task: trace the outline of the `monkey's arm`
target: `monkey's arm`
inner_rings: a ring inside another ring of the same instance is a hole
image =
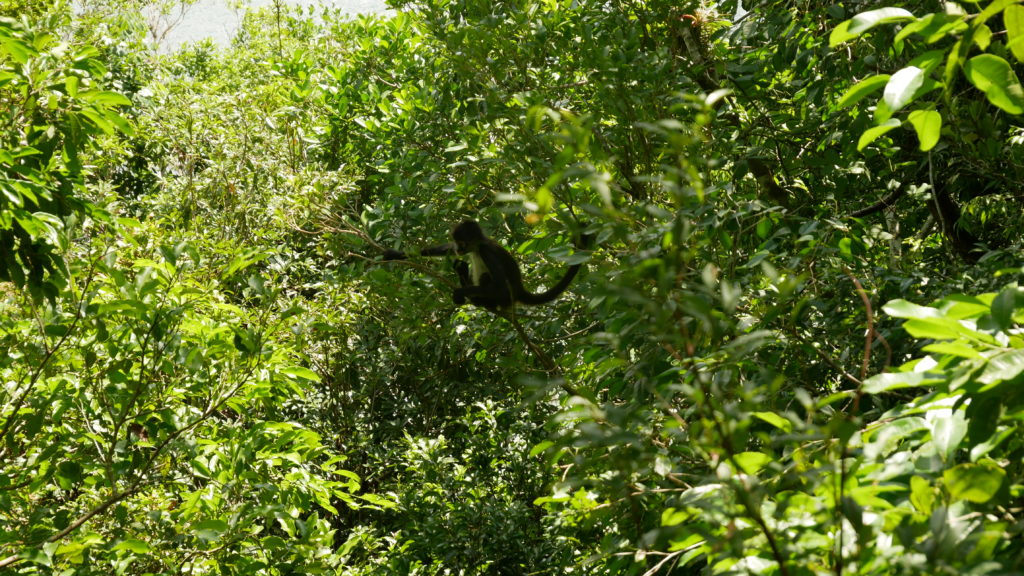
[[[382,256],[382,260],[387,261],[404,260],[410,257],[421,256],[430,257],[451,255],[456,253],[456,246],[453,242],[425,248],[418,251],[412,251],[408,252],[392,249],[384,249]]]
[[[452,242],[426,248],[420,250],[418,255],[427,257],[444,256],[452,255],[456,253],[456,244]]]

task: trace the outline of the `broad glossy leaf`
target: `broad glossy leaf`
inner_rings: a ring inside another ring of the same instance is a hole
[[[758,452],[743,452],[735,455],[734,459],[736,464],[741,468],[742,472],[751,475],[755,475],[768,464],[774,460],[771,457],[765,454]]]
[[[863,133],[858,141],[857,151],[862,150],[878,138],[901,125],[900,121],[896,119],[890,119],[883,123],[882,125],[870,128]]]
[[[947,488],[954,499],[980,503],[985,503],[992,499],[1002,485],[1006,475],[1005,471],[992,462],[987,461],[980,463],[967,463],[959,465],[947,470],[943,474],[943,479]]]
[[[944,377],[941,373],[919,372],[896,372],[878,374],[869,378],[864,382],[863,391],[869,394],[877,394],[885,391],[904,388],[932,385],[945,381]]]
[[[922,17],[918,20],[903,27],[894,39],[894,43],[901,42],[912,34],[917,34],[925,39],[925,43],[932,44],[939,41],[953,33],[958,33],[969,26],[964,18],[958,15],[943,13],[934,13]]]
[[[981,353],[976,349],[962,342],[950,342],[940,342],[928,345],[923,348],[924,351],[933,353],[942,354],[964,358],[982,358]]]
[[[661,518],[661,526],[675,526],[692,518],[693,514],[684,509],[679,509],[670,507],[663,510]]]
[[[1014,5],[1006,8],[1003,15],[1004,23],[1005,24],[1008,38],[1007,45],[1015,57],[1019,61],[1024,62],[1024,6],[1018,5]]]
[[[967,432],[967,423],[963,411],[957,410],[951,413],[946,409],[928,413],[928,420],[932,427],[932,440],[939,454],[946,463],[952,461],[955,454]]]
[[[98,90],[82,91],[79,96],[84,100],[105,106],[131,106],[133,102],[125,96],[117,92]]]
[[[986,341],[991,339],[988,335],[978,332],[967,327],[957,320],[943,317],[944,318],[931,318],[909,319],[904,323],[903,328],[910,334],[916,338],[932,338],[938,340],[954,340],[963,336]]]
[[[904,417],[877,425],[877,428],[871,429],[865,434],[864,456],[869,460],[886,457],[898,447],[904,445],[908,438],[917,435],[923,436],[920,432],[928,430],[927,423],[922,417]]]
[[[945,59],[947,54],[945,50],[931,50],[916,57],[909,62],[909,65],[917,67],[925,71],[926,75],[933,71],[941,65]]]
[[[883,306],[883,311],[888,315],[899,318],[915,318],[938,317],[942,316],[941,312],[935,308],[922,306],[913,303],[906,300],[898,299],[889,302]]]
[[[228,525],[224,520],[216,519],[210,519],[198,523],[194,526],[193,533],[201,540],[209,542],[218,540],[224,532],[228,531]]]
[[[1006,8],[1016,4],[1019,4],[1020,0],[994,0],[988,4],[984,10],[974,18],[972,24],[974,27],[978,27],[985,23],[990,18],[1004,11]]]
[[[289,366],[281,368],[281,372],[297,379],[302,379],[314,382],[320,382],[320,376],[315,372],[307,368],[299,366]]]
[[[916,110],[909,114],[908,119],[916,131],[919,141],[919,147],[921,151],[927,151],[933,148],[937,143],[940,137],[942,122],[942,117],[937,111],[931,110]]]
[[[143,541],[132,539],[126,539],[128,540],[123,540],[112,547],[112,550],[116,551],[125,550],[138,554],[146,554],[152,551],[150,545]]]
[[[837,103],[840,108],[854,105],[867,96],[883,87],[889,80],[892,76],[885,74],[870,77],[857,83],[848,90]]]
[[[923,477],[914,475],[910,479],[910,486],[911,490],[910,499],[914,507],[920,512],[924,514],[930,514],[933,510],[936,496],[935,491],[931,483]]]
[[[924,81],[924,71],[914,66],[908,66],[894,73],[885,86],[883,97],[892,112],[897,112],[913,100],[914,96],[921,87]]]
[[[886,7],[862,13],[842,23],[831,32],[829,42],[832,47],[852,39],[880,24],[906,21],[915,19],[912,13],[902,8]]]
[[[1013,316],[1018,307],[1018,302],[1024,301],[1024,292],[1017,285],[1011,285],[999,292],[993,300],[991,306],[991,311],[992,317],[999,329],[1006,330],[1012,327],[1013,323]]]
[[[1018,349],[1001,353],[991,358],[977,379],[984,384],[993,384],[1002,381],[1008,381],[1017,378],[1024,370],[1024,349]]]
[[[792,432],[792,422],[785,418],[773,412],[753,412],[751,415],[764,421],[781,430],[788,432]]]
[[[992,104],[1009,113],[1014,114],[1024,113],[1024,91],[1016,75],[1006,60],[993,54],[982,54],[969,59],[964,67],[965,73],[974,86],[983,92]]]

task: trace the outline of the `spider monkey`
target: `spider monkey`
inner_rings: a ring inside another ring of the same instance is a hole
[[[579,263],[569,266],[563,277],[550,289],[541,293],[532,293],[524,287],[520,268],[511,254],[504,248],[486,235],[477,221],[469,219],[458,224],[452,231],[453,242],[424,249],[418,253],[422,256],[441,256],[453,253],[468,257],[469,261],[457,260],[454,266],[461,285],[453,291],[453,302],[457,305],[468,303],[493,311],[517,303],[529,305],[538,305],[551,302],[567,289],[581,267]],[[394,250],[387,250],[384,255],[385,260],[404,259],[407,254]]]

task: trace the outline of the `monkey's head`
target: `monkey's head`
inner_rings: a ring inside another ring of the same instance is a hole
[[[466,254],[477,251],[480,244],[487,238],[479,224],[474,220],[465,220],[452,229],[452,237],[456,245],[458,254]]]

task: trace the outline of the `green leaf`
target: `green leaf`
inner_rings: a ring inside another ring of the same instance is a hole
[[[954,14],[934,13],[922,17],[916,21],[904,26],[894,38],[894,44],[903,41],[912,34],[917,34],[925,39],[925,43],[932,44],[952,34],[966,29],[968,25],[962,16]]]
[[[110,91],[95,90],[80,92],[80,98],[87,101],[104,106],[132,106],[131,100],[119,93]]]
[[[1024,373],[1024,349],[1017,349],[1000,353],[991,358],[977,379],[981,384],[993,384],[1012,380],[1018,377],[1022,373]]]
[[[785,418],[773,412],[753,412],[751,415],[787,433],[792,431],[792,422]]]
[[[737,466],[739,466],[742,472],[750,475],[754,475],[774,460],[769,456],[759,452],[742,452],[734,456],[734,460]]]
[[[1018,307],[1018,300],[1024,300],[1024,292],[1016,285],[1011,285],[1003,289],[993,300],[991,304],[991,311],[992,317],[999,329],[1005,331],[1012,327],[1014,313]]]
[[[916,338],[930,338],[938,340],[954,340],[962,336],[967,336],[982,340],[982,334],[968,328],[955,319],[941,317],[943,318],[928,318],[910,319],[905,322],[903,327],[910,334]]]
[[[0,37],[0,43],[6,52],[11,56],[13,60],[19,64],[25,64],[29,57],[37,55],[37,53],[30,45],[18,39],[9,37]]]
[[[946,50],[932,50],[917,56],[910,61],[908,65],[917,67],[923,70],[926,75],[930,74],[933,70],[937,69],[943,62],[946,57]]]
[[[919,147],[921,151],[927,151],[933,148],[937,143],[940,136],[942,124],[942,117],[937,111],[931,110],[916,110],[909,114],[908,119],[916,131],[919,141]]]
[[[1021,0],[993,0],[984,10],[973,19],[972,26],[979,27],[985,23],[990,18],[1001,12],[1006,8],[1012,5],[1018,4]]]
[[[678,509],[670,507],[662,511],[661,525],[666,527],[677,525],[689,520],[693,517],[693,514],[684,509]]]
[[[911,488],[910,500],[912,504],[917,510],[923,514],[930,515],[933,510],[936,497],[934,489],[929,481],[922,477],[915,475],[910,478],[910,490]]]
[[[858,141],[857,150],[861,151],[875,140],[890,131],[900,126],[901,122],[896,119],[890,119],[879,126],[873,127],[867,130],[863,133]]]
[[[913,14],[903,8],[886,7],[862,13],[842,23],[834,29],[830,35],[829,46],[833,47],[854,38],[880,24],[915,20]]]
[[[918,433],[929,428],[924,418],[910,417],[908,418],[899,418],[878,424],[877,428],[871,429],[864,436],[864,457],[870,460],[888,457],[894,450],[905,445],[910,438],[924,436]]]
[[[257,249],[250,249],[244,253],[233,258],[226,268],[222,275],[226,278],[234,274],[270,257],[271,253],[269,251]]]
[[[982,356],[978,350],[961,342],[938,342],[923,347],[924,351],[932,353],[942,354],[964,358],[981,358]]]
[[[1024,62],[1024,6],[1018,5],[1012,5],[1005,9],[1003,17],[1008,37],[1007,46],[1018,61]]]
[[[228,525],[225,521],[218,519],[210,519],[198,523],[194,526],[193,531],[197,538],[207,542],[211,542],[220,539],[221,535],[228,530]]]
[[[943,474],[943,479],[950,494],[955,500],[965,500],[977,503],[985,503],[992,499],[1001,487],[1006,475],[1005,471],[992,462],[987,461],[980,463],[967,463],[959,465],[947,470]]]
[[[853,242],[851,238],[847,237],[844,237],[839,240],[838,245],[840,255],[844,260],[851,261],[853,258],[853,254],[852,250]]]
[[[890,80],[890,75],[883,74],[870,77],[857,83],[848,90],[838,102],[838,107],[842,108],[854,105],[861,100],[884,86]]]
[[[883,311],[889,315],[898,318],[914,318],[939,317],[943,314],[935,308],[922,306],[913,303],[906,300],[898,299],[889,302],[883,306]]]
[[[106,114],[98,112],[94,109],[86,107],[81,109],[78,113],[90,120],[90,123],[109,135],[112,135],[116,132],[115,127]]]
[[[964,66],[965,73],[974,86],[983,92],[992,104],[1009,113],[1014,114],[1024,113],[1024,89],[1007,61],[1000,57],[992,54],[982,54],[969,59]]]
[[[532,458],[539,455],[546,451],[550,448],[556,444],[552,441],[546,440],[541,442],[532,448],[529,453]]]
[[[864,382],[863,391],[869,394],[877,394],[886,391],[897,389],[930,385],[936,384],[944,381],[945,379],[941,373],[919,372],[897,372],[878,374],[869,378]]]
[[[931,432],[932,440],[940,457],[946,462],[952,461],[956,452],[967,433],[967,423],[963,411],[959,410],[955,411],[950,414],[948,410],[942,410],[929,413],[928,420],[932,427]]]
[[[883,99],[894,114],[913,100],[914,96],[921,87],[924,81],[924,71],[914,66],[908,66],[894,73],[886,84],[883,94]]]
[[[307,368],[299,366],[288,366],[280,369],[282,373],[297,379],[307,380],[313,382],[320,382],[321,380],[320,376],[315,372]]]
[[[152,551],[150,545],[143,541],[131,539],[121,541],[112,547],[113,552],[114,551],[126,550],[138,554],[146,554]]]

